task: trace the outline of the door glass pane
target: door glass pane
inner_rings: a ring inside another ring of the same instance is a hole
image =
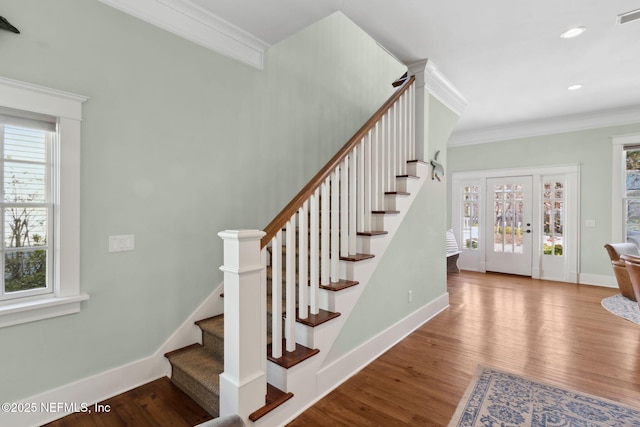
[[[462,195],[463,203],[463,228],[462,232],[463,240],[463,248],[467,250],[478,251],[479,211],[479,194],[480,188],[476,185],[472,186],[464,186]]]
[[[543,255],[563,256],[563,248],[564,208],[564,184],[560,182],[549,182],[544,183],[543,200]]]
[[[494,202],[494,252],[510,253],[515,254],[523,254],[522,220],[524,208],[522,185],[518,184],[508,184],[504,186],[504,191],[499,191],[497,187],[503,187],[497,185],[495,187],[496,200]]]

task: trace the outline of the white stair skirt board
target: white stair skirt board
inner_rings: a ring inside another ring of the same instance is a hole
[[[41,403],[59,402],[74,404],[79,408],[84,404],[90,406],[162,377],[170,375],[170,363],[163,355],[168,352],[202,340],[199,328],[195,325],[195,321],[221,314],[223,310],[223,302],[220,296],[223,291],[223,287],[221,283],[153,355],[138,360],[61,386],[21,400],[21,402],[37,405],[39,411],[27,413],[12,413],[0,412],[0,425],[14,426],[37,427],[68,415],[73,412],[47,412],[39,410]]]

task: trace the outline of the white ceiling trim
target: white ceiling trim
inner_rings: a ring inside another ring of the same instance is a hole
[[[454,132],[449,141],[447,146],[459,146],[477,144],[522,138],[540,136],[612,126],[636,123],[640,123],[640,106],[631,108],[607,110],[583,114],[579,114],[521,123],[499,127],[488,128],[463,132]]]
[[[409,75],[415,75],[424,71],[425,84],[430,94],[440,101],[459,116],[460,116],[468,104],[468,102],[455,86],[448,80],[444,74],[440,72],[431,59],[425,59],[407,65]]]
[[[259,69],[264,69],[264,53],[270,46],[265,42],[187,0],[98,0],[121,11],[145,21],[211,50]]]

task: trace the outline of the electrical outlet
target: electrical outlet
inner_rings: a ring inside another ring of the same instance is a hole
[[[596,226],[596,221],[592,219],[589,219],[585,221],[585,224],[586,228],[595,228]]]
[[[409,290],[408,293],[408,303],[411,303],[413,299],[413,297],[412,290]]]

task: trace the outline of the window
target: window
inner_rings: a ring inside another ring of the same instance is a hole
[[[635,243],[640,248],[640,146],[625,146],[623,151],[625,163],[623,204],[624,210],[624,224],[626,241]]]
[[[86,98],[68,93],[0,77],[0,191],[0,231],[2,235],[0,258],[4,273],[0,281],[0,327],[4,327],[79,312],[81,301],[88,299],[88,295],[80,293],[79,271],[80,251],[79,231],[80,217],[80,130],[81,106]]]
[[[51,267],[52,252],[51,248],[55,246],[54,237],[49,226],[53,208],[51,190],[51,163],[50,158],[55,132],[55,123],[21,120],[16,111],[16,116],[0,115],[0,187],[2,194],[0,201],[0,234],[4,237],[0,251],[0,261],[4,273],[0,278],[0,300],[23,297],[52,292]]]
[[[463,239],[463,249],[477,251],[478,249],[479,213],[479,203],[480,199],[479,195],[480,189],[480,185],[464,185],[462,193],[462,198],[463,228],[462,233]]]
[[[543,255],[563,256],[563,238],[564,216],[564,182],[553,181],[543,183],[543,210],[542,214],[543,220]]]
[[[640,247],[640,134],[616,136],[612,138],[612,156],[613,162],[612,167],[613,175],[612,179],[613,185],[612,198],[612,227],[613,231],[612,242],[618,242],[625,241],[634,243]]]

